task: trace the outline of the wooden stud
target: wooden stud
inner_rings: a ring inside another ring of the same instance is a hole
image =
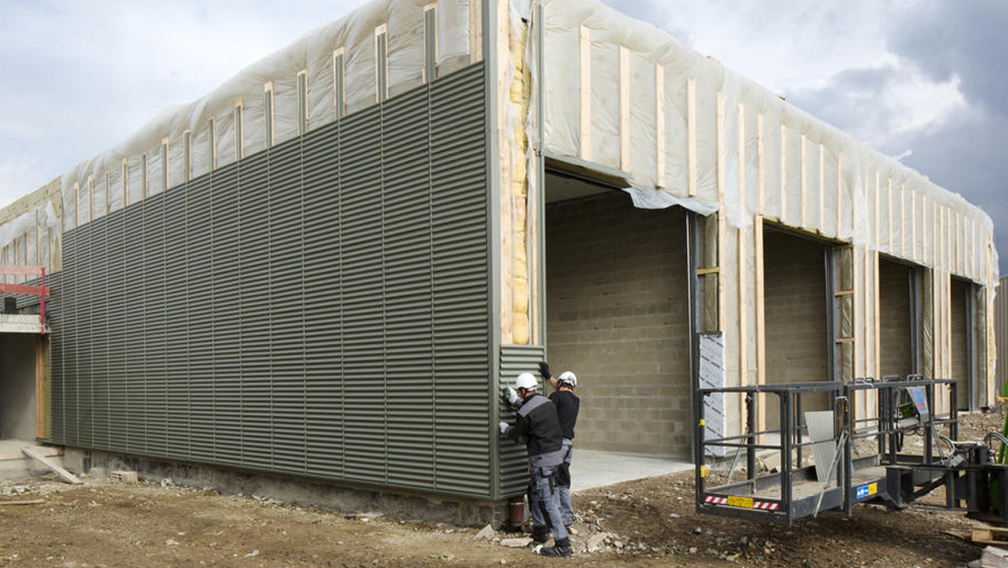
[[[656,137],[656,187],[660,188],[664,188],[666,184],[666,160],[665,149],[666,141],[665,108],[665,83],[664,68],[660,63],[655,63],[655,104],[656,112],[655,121],[656,129],[655,133]]]
[[[801,206],[800,215],[800,226],[806,229],[806,196],[807,186],[806,163],[806,135],[802,134],[800,138],[800,145],[799,161],[800,169],[800,202]]]
[[[901,183],[899,196],[900,202],[900,220],[899,227],[900,249],[900,255],[903,259],[907,257],[905,249],[906,240],[905,223],[905,186]]]
[[[764,115],[761,113],[757,115],[757,181],[758,203],[758,210],[760,214],[764,214],[765,204],[765,182],[764,159]]]
[[[892,181],[891,177],[887,177],[887,236],[888,240],[887,245],[887,252],[894,255],[895,248],[893,242],[893,202]]]
[[[879,253],[876,249],[873,256],[872,276],[874,287],[874,296],[873,300],[874,314],[874,327],[873,331],[874,335],[875,373],[877,379],[881,379],[881,359],[880,308],[880,258]]]
[[[42,438],[46,437],[45,419],[47,414],[45,404],[47,398],[44,388],[44,361],[43,352],[45,337],[40,335],[36,337],[35,346],[36,355],[35,362],[35,390],[36,438]]]
[[[469,0],[469,31],[470,63],[475,63],[482,60],[482,27],[482,2],[475,0]]]
[[[629,51],[626,47],[621,45],[618,50],[619,80],[619,110],[620,132],[620,167],[625,172],[631,172],[630,156],[631,144],[630,130],[631,126],[630,107],[630,70]]]
[[[717,190],[719,203],[724,203],[725,197],[725,111],[725,98],[723,93],[719,91],[716,94],[716,140],[717,162]]]
[[[591,161],[591,47],[590,30],[587,26],[582,24],[579,29],[579,148],[580,158],[586,161]]]
[[[745,108],[742,103],[738,103],[738,178],[739,202],[746,205],[746,159],[745,136]]]
[[[89,206],[89,221],[94,221],[94,180],[93,176],[88,176],[88,184]]]
[[[697,195],[698,187],[697,163],[698,159],[697,152],[697,128],[696,105],[696,84],[694,78],[687,78],[686,84],[687,96],[687,150],[688,174],[687,187],[689,196],[693,197]]]
[[[781,123],[780,130],[781,156],[781,209],[780,218],[781,222],[786,222],[787,204],[788,189],[787,182],[787,148],[786,143],[787,133],[787,129],[785,125]]]
[[[727,223],[725,207],[724,203],[721,203],[718,213],[718,265],[721,266],[726,262],[725,254],[727,237]],[[725,270],[718,271],[718,291],[719,295],[718,302],[718,329],[723,332],[727,329],[726,318],[726,277]]]
[[[879,237],[880,237],[879,215],[880,203],[880,173],[876,172],[875,180],[874,203],[874,247],[877,251],[880,247]]]
[[[698,268],[696,272],[699,275],[703,275],[719,273],[721,269],[717,266],[712,267]]]

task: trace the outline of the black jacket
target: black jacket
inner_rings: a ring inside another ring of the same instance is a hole
[[[578,415],[580,402],[578,397],[571,391],[563,391],[559,390],[552,393],[549,397],[557,409],[557,414],[563,437],[570,440],[574,440],[575,428]]]
[[[555,406],[545,397],[539,394],[533,394],[523,401],[517,412],[517,420],[515,425],[507,430],[506,435],[516,441],[525,443],[529,457],[556,451],[562,449],[562,434]]]

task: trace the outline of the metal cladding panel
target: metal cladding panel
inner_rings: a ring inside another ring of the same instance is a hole
[[[145,374],[145,334],[143,286],[144,278],[143,238],[144,224],[143,201],[126,208],[124,236],[124,260],[126,284],[127,288],[123,298],[125,309],[124,327],[126,332],[124,337],[126,368],[125,376],[126,404],[127,451],[139,454],[147,454],[146,430],[147,408]]]
[[[489,235],[484,116],[482,77],[478,68],[471,67],[434,83],[431,89],[431,143],[432,231],[434,369],[438,387],[435,440],[437,489],[446,492],[480,495],[492,494],[491,454],[490,383],[472,378],[490,376],[488,323],[490,319],[488,281],[490,271],[488,255]]]
[[[77,323],[75,305],[76,283],[76,231],[71,231],[64,235],[62,240],[63,258],[64,297],[62,303],[62,308],[64,315],[64,326],[61,330],[64,338],[64,373],[63,378],[64,442],[69,445],[79,444],[78,431],[77,356]]]
[[[508,439],[502,439],[500,443],[500,494],[504,497],[516,496],[525,493],[529,479],[527,455],[525,447]],[[501,386],[512,386],[519,373],[530,372],[538,375],[537,364],[545,359],[544,349],[538,346],[528,346],[509,345],[501,347],[500,376]],[[512,423],[515,419],[515,410],[500,397],[499,402],[500,419]]]
[[[189,452],[192,460],[200,462],[213,462],[215,433],[214,362],[214,307],[216,300],[212,286],[214,275],[212,238],[214,202],[209,176],[202,177],[186,185],[186,259],[187,269],[185,278],[188,339],[189,422],[190,440]]]
[[[241,377],[242,295],[246,291],[240,288],[245,270],[241,256],[243,211],[239,189],[245,171],[240,172],[238,164],[232,164],[212,172],[211,187],[213,198],[213,223],[211,234],[213,276],[210,283],[214,301],[204,313],[211,312],[213,327],[211,342],[213,354],[212,375],[213,380],[214,454],[216,463],[243,465],[243,414]],[[249,171],[262,170],[261,155],[250,163]]]
[[[108,448],[117,451],[126,451],[128,446],[128,417],[129,409],[127,393],[126,358],[126,310],[125,297],[131,291],[126,287],[134,282],[126,279],[125,262],[125,211],[121,209],[106,215],[106,246],[103,257],[106,270],[106,280],[104,292],[98,292],[97,297],[105,303],[107,312],[106,321],[106,329],[104,333],[108,389]],[[135,285],[130,288],[135,294]]]
[[[92,225],[88,224],[80,228],[75,239],[75,246],[77,253],[75,273],[75,307],[74,311],[77,330],[76,339],[76,351],[77,415],[76,424],[78,443],[85,446],[92,444],[93,416],[93,405],[91,383],[91,345],[92,341],[90,309],[91,301],[91,233]]]
[[[107,256],[96,253],[96,258],[91,262],[90,281],[92,300],[90,304],[90,328],[92,335],[90,358],[91,368],[92,444],[101,447],[107,447],[109,443],[109,382],[107,342],[104,338],[108,330],[108,303],[103,291],[107,289]],[[108,217],[103,217],[91,223],[91,235],[90,248],[95,251],[107,251]]]
[[[50,334],[50,418],[49,441],[59,444],[65,442],[64,403],[64,348],[63,344],[65,340],[62,333],[58,336]],[[47,280],[52,295],[48,304],[47,317],[52,329],[65,329],[62,305],[64,272],[52,274]]]
[[[306,397],[307,473],[321,477],[343,478],[342,320],[341,281],[339,146],[339,123],[333,123],[304,136],[304,260]]]
[[[243,159],[67,233],[63,242],[64,262],[54,336],[54,412],[54,436],[78,446],[78,428],[103,429],[95,397],[107,399],[105,437],[92,434],[84,447],[386,486],[487,498],[495,496],[491,384],[478,377],[490,377],[489,248],[484,71],[481,63]]]
[[[144,264],[142,286],[144,314],[143,319],[143,371],[144,397],[146,404],[146,438],[147,452],[153,455],[167,455],[167,396],[165,346],[166,315],[165,310],[165,279],[164,199],[166,194],[163,192],[143,200],[144,222],[142,259]]]
[[[178,459],[189,459],[189,428],[190,404],[189,400],[188,327],[188,317],[186,289],[184,278],[188,271],[186,256],[187,247],[186,232],[186,210],[187,188],[183,186],[165,193],[164,218],[165,230],[164,273],[166,282],[164,295],[165,345],[167,456]]]

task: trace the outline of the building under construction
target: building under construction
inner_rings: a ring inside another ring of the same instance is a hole
[[[87,453],[226,468],[368,489],[490,504],[525,491],[524,449],[499,436],[496,425],[508,412],[499,388],[546,356],[554,368],[576,370],[582,402],[577,447],[660,456],[691,457],[693,404],[703,358],[705,387],[918,375],[958,380],[958,405],[967,410],[994,402],[993,300],[998,271],[990,218],[977,207],[677,42],[667,34],[592,0],[375,0],[247,69],[201,99],[165,112],[116,148],[87,160],[0,213],[3,263],[46,267],[48,333],[4,334],[3,417],[8,417],[8,392],[27,392],[16,404],[35,411],[4,430]],[[742,397],[726,394],[704,412],[710,433],[724,436],[742,429]],[[20,311],[36,312],[38,300],[19,295]],[[775,420],[774,409],[760,409],[760,423]]]

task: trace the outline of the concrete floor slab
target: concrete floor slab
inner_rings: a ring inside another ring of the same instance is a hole
[[[14,439],[0,439],[0,461],[24,459],[26,457],[22,452],[22,448],[26,447],[32,447],[44,457],[50,457],[62,455],[62,447],[40,445],[34,441]]]
[[[692,469],[694,464],[685,460],[579,449],[575,448],[571,469],[571,491],[575,493],[580,491],[638,479],[666,475]]]

